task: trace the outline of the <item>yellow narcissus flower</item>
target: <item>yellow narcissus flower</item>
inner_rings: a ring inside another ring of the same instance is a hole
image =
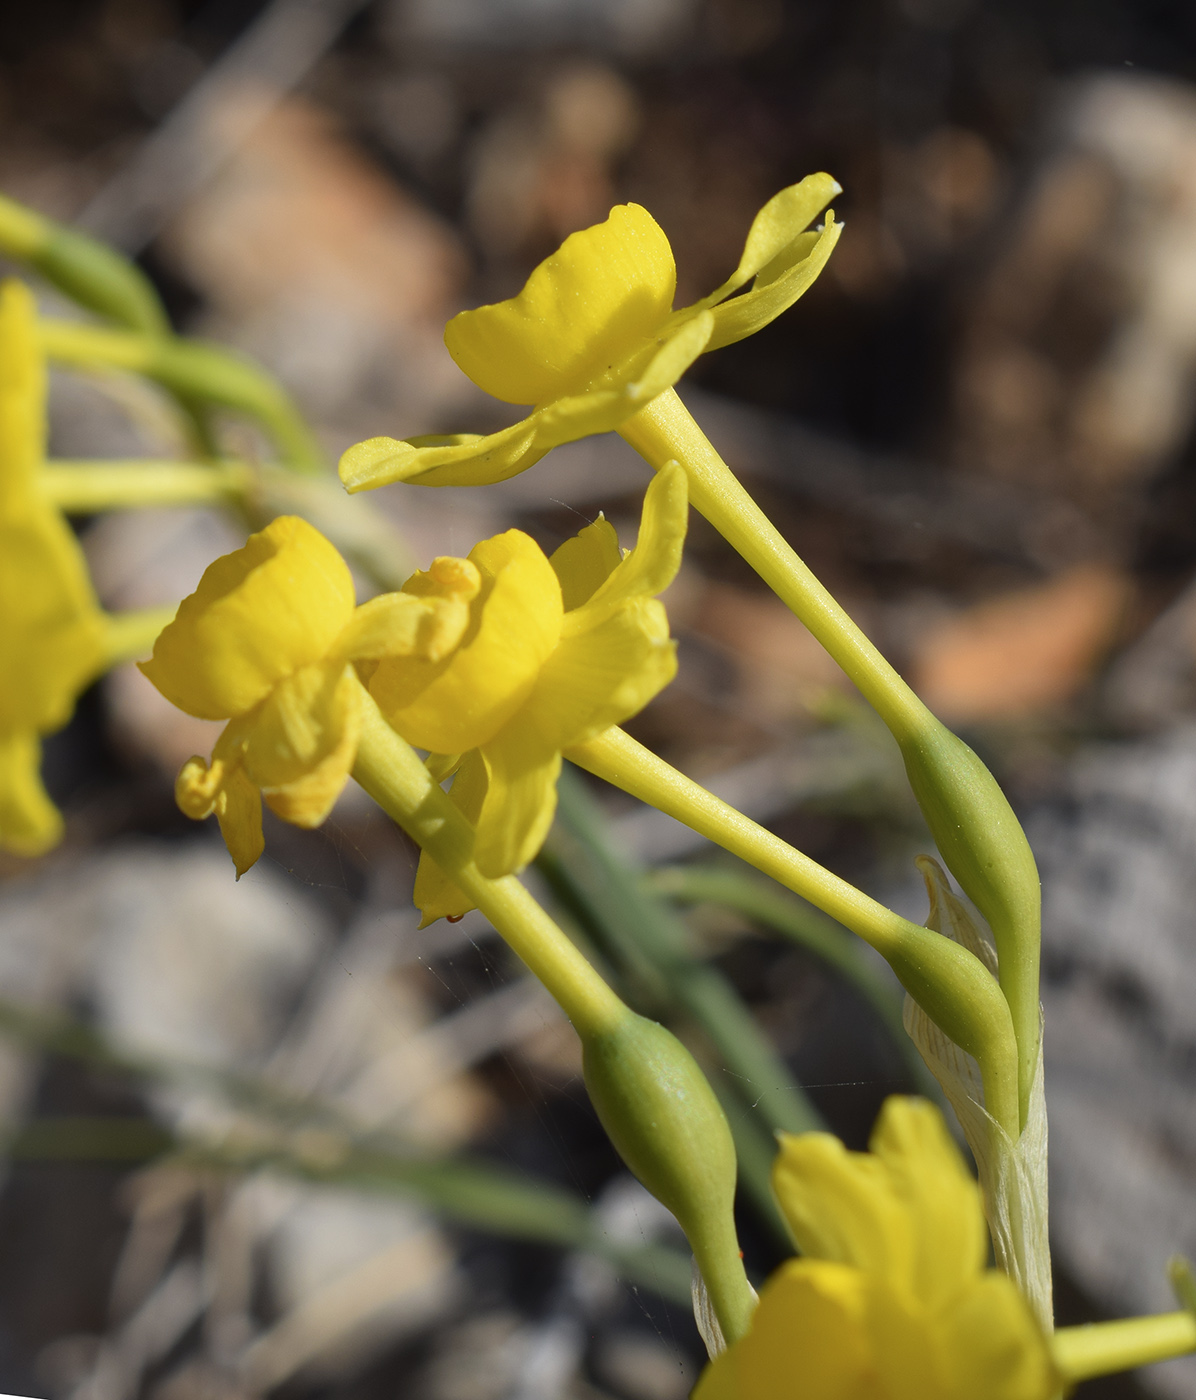
[[[164,696],[190,715],[229,721],[215,746],[210,764],[197,756],[185,765],[176,781],[176,799],[186,815],[199,820],[216,813],[239,878],[259,857],[263,848],[261,801],[292,824],[310,828],[322,823],[343,788],[357,755],[361,696],[351,665],[401,654],[433,664],[456,646],[470,621],[469,603],[480,585],[475,573],[459,572],[433,596],[387,593],[357,608],[350,571],[334,547],[304,519],[283,516],[250,538],[244,547],[215,561],[156,641],[152,659],[140,667]]]
[[[693,1400],[776,1400],[799,1395],[805,1400],[1050,1400],[1064,1388],[1045,1339],[1013,1281],[986,1266],[988,1242],[980,1195],[936,1108],[923,1100],[887,1099],[866,1153],[849,1152],[828,1133],[783,1136],[773,1175],[774,1190],[803,1256],[782,1265],[765,1284],[748,1333],[707,1366]]]
[[[36,337],[36,315],[32,295],[21,283],[7,282],[0,289],[0,846],[26,857],[41,854],[60,840],[63,820],[44,790],[40,776],[40,736],[61,728],[70,719],[78,694],[101,672],[107,658],[107,620],[98,606],[77,540],[60,513],[42,496],[37,478],[44,460],[46,383],[45,368]]]
[[[622,556],[613,526],[601,518],[547,558],[530,537],[515,529],[478,544],[467,560],[438,560],[429,573],[416,575],[404,589],[432,597],[450,585],[456,571],[473,570],[481,581],[459,647],[439,661],[385,660],[369,677],[369,689],[391,726],[410,743],[445,758],[431,761],[435,772],[457,771],[450,796],[476,828],[475,865],[491,879],[519,870],[536,855],[552,822],[562,752],[635,714],[672,679],[677,665],[664,608],[654,597],[668,586],[678,570],[687,522],[687,481],[679,466],[666,466],[648,487],[636,549]],[[423,855],[414,894],[426,922],[466,912],[473,904]]]
[[[528,418],[495,434],[368,440],[348,450],[339,466],[342,480],[350,492],[403,480],[428,485],[474,485],[501,481],[531,466],[553,447],[588,435],[613,430],[677,381],[698,355],[745,338],[776,318],[805,292],[825,265],[840,232],[829,213],[822,230],[807,232],[807,227],[841,188],[830,176],[817,173],[775,195],[756,215],[735,273],[712,294],[683,309],[672,310],[677,275],[669,240],[648,212],[636,204],[616,206],[605,222],[570,235],[559,250],[538,266],[517,298],[458,314],[447,326],[444,340],[455,361],[476,384],[502,401],[535,406]]]

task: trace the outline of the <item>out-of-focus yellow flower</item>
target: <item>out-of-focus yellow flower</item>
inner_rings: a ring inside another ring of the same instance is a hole
[[[555,445],[614,429],[677,381],[699,354],[742,339],[769,323],[802,295],[823,269],[840,231],[829,214],[821,231],[805,231],[841,187],[828,175],[815,174],[775,195],[756,215],[735,273],[712,294],[683,309],[672,310],[677,274],[666,236],[647,211],[635,204],[616,206],[606,221],[574,234],[535,270],[517,298],[458,314],[448,325],[444,339],[455,361],[478,386],[506,402],[536,406],[523,421],[494,434],[369,440],[350,449],[341,460],[340,477],[351,492],[405,480],[427,485],[475,485],[503,480],[531,466]]]
[[[38,482],[45,446],[45,368],[36,337],[36,314],[32,295],[21,283],[10,281],[0,287],[0,846],[24,856],[39,855],[60,840],[63,820],[44,790],[40,776],[40,736],[60,728],[70,719],[78,693],[102,670],[106,657],[107,622],[97,603],[81,551],[67,523],[42,495]]]
[[[350,570],[332,545],[304,519],[283,516],[250,538],[244,547],[215,561],[156,641],[152,659],[140,667],[167,699],[195,717],[229,720],[208,763],[196,756],[185,764],[176,782],[176,800],[186,815],[198,820],[215,813],[239,876],[257,860],[263,849],[261,799],[281,818],[305,828],[321,824],[341,791],[356,757],[360,720],[360,691],[351,665],[401,654],[432,664],[456,647],[469,621],[469,602],[479,585],[476,577],[458,576],[435,597],[391,593],[356,607]]]
[[[600,518],[547,558],[530,537],[515,529],[478,544],[467,560],[439,559],[428,573],[417,574],[404,588],[423,596],[437,596],[465,571],[480,581],[459,646],[440,661],[383,660],[370,675],[369,689],[389,723],[412,745],[431,751],[433,772],[456,772],[450,796],[477,829],[474,859],[481,873],[493,879],[521,868],[536,855],[552,822],[562,752],[635,714],[672,679],[677,664],[664,608],[654,597],[670,584],[679,566],[687,521],[686,480],[681,468],[667,465],[647,488],[637,546],[624,557],[611,524]],[[465,913],[473,904],[423,855],[414,893],[426,921]]]
[[[882,1110],[867,1153],[848,1152],[835,1137],[820,1133],[783,1137],[773,1176],[775,1194],[804,1256],[781,1266],[765,1285],[749,1333],[710,1363],[695,1391],[694,1400],[778,1400],[796,1394],[807,1400],[1048,1400],[1064,1388],[1045,1340],[1022,1296],[1007,1275],[985,1268],[988,1242],[979,1193],[936,1108],[924,1101],[890,1097]]]

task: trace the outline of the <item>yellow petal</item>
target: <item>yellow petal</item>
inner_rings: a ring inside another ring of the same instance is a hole
[[[842,189],[839,183],[826,173],[818,173],[780,191],[763,206],[753,220],[738,267],[732,277],[712,294],[697,304],[701,307],[713,307],[791,250],[814,219]]]
[[[339,662],[307,667],[279,683],[254,715],[244,745],[244,766],[249,779],[261,789],[271,810],[284,819],[302,827],[316,827],[324,820],[343,788],[355,760],[360,726],[359,688],[351,671]]]
[[[707,1367],[693,1395],[693,1400],[852,1400],[888,1400],[888,1393],[876,1383],[871,1343],[866,1326],[868,1283],[858,1271],[838,1265],[796,1259],[778,1269],[764,1286],[748,1333]]]
[[[102,670],[105,656],[105,621],[97,606],[79,544],[61,516],[35,498],[0,516],[0,676],[20,678],[20,684],[0,684],[0,732],[24,729],[45,732],[61,727],[70,717],[77,694]]]
[[[215,760],[210,764],[200,756],[193,756],[181,768],[175,783],[175,795],[176,803],[183,814],[194,820],[204,820],[214,812],[224,778],[226,765],[221,760]]]
[[[31,731],[18,731],[0,735],[0,848],[25,857],[39,856],[60,842],[63,830],[62,818],[43,787],[40,775],[41,747],[36,734]]]
[[[938,1109],[926,1100],[893,1096],[885,1102],[870,1140],[870,1149],[885,1166],[893,1192],[910,1216],[916,1249],[912,1290],[930,1308],[940,1307],[974,1280],[984,1267],[988,1252],[988,1236],[977,1187]]]
[[[822,233],[803,235],[758,274],[752,289],[713,308],[715,324],[706,348],[713,350],[740,340],[763,328],[795,303],[815,281],[832,253],[841,231],[841,226],[833,222],[833,215],[828,213],[826,225]]]
[[[235,754],[237,740],[229,725],[219,738],[211,766],[199,757],[192,757],[181,769],[175,784],[176,801],[182,813],[195,820],[202,820],[215,813],[225,842],[234,863],[238,880],[257,860],[264,849],[261,812],[261,798],[257,786],[250,781]]]
[[[645,342],[636,354],[614,366],[602,389],[554,400],[511,427],[487,436],[458,435],[448,440],[373,438],[350,448],[340,460],[340,479],[350,493],[402,480],[430,486],[482,485],[506,480],[535,464],[553,447],[590,435],[611,431],[676,382],[706,346],[714,326],[714,315],[706,310],[679,323],[662,340]]]
[[[7,280],[0,287],[0,510],[36,490],[36,475],[44,459],[46,380],[44,358],[37,335],[35,302],[28,288],[16,280]]]
[[[600,514],[598,519],[561,545],[550,557],[550,562],[560,581],[565,612],[579,607],[587,601],[621,562],[623,557],[614,527]]]
[[[514,529],[477,545],[469,556],[482,576],[482,590],[472,604],[472,623],[465,642],[446,660],[434,664],[416,659],[382,660],[370,681],[370,691],[393,726],[409,743],[436,753],[466,752],[488,741],[507,722],[526,699],[559,637],[563,612],[559,583],[546,556],[529,536]]]
[[[338,655],[354,660],[379,660],[389,657],[416,657],[433,662],[442,660],[458,645],[469,625],[470,611],[468,602],[461,599],[417,598],[406,592],[381,595],[360,606],[337,642]]]
[[[851,1152],[829,1134],[783,1135],[773,1174],[774,1191],[804,1255],[850,1263],[908,1293],[926,1307],[940,1308],[980,1274],[987,1247],[980,1195],[936,1108],[924,1101],[893,1096],[885,1102],[868,1154]]]
[[[205,572],[197,590],[181,603],[175,619],[160,634],[151,661],[139,665],[154,685],[178,707],[201,718],[220,719],[245,713],[259,703],[279,680],[328,655],[353,614],[355,601],[351,573],[335,549],[317,530],[298,517],[280,517],[250,538],[244,547],[215,561]]]
[[[482,587],[482,575],[472,560],[451,556],[440,556],[433,560],[428,570],[415,572],[403,585],[403,593],[421,598],[470,603],[479,595]]]
[[[426,852],[421,852],[412,899],[422,913],[421,928],[442,917],[459,918],[474,907],[473,902],[453,884]],[[476,827],[482,808],[488,784],[487,769],[479,751],[475,750],[461,758],[450,791],[450,798],[471,825]]]
[[[915,1244],[910,1216],[893,1192],[884,1164],[870,1154],[849,1152],[837,1138],[825,1133],[809,1133],[798,1136],[780,1135],[780,1151],[773,1167],[773,1189],[800,1250],[806,1257],[848,1264],[908,1288],[914,1274]]]
[[[1009,1277],[990,1269],[947,1311],[939,1323],[942,1350],[947,1372],[949,1396],[966,1395],[971,1400],[1047,1400],[1063,1391],[1063,1381],[1055,1369],[1046,1344],[1022,1295]]]
[[[684,470],[675,462],[669,462],[661,469],[650,483],[645,494],[639,534],[635,548],[620,562],[586,604],[585,614],[610,610],[626,601],[658,595],[672,583],[680,567],[688,522],[688,481]],[[579,609],[566,627],[580,629],[591,624]]]
[[[240,767],[230,770],[218,798],[215,809],[222,836],[233,860],[238,880],[259,859],[264,849],[260,792]]]
[[[643,599],[625,604],[616,611],[590,615],[591,625],[586,631],[573,631],[562,640],[542,670],[538,682],[519,719],[536,730],[547,744],[563,749],[582,743],[637,713],[672,680],[676,673],[676,652],[663,606],[653,599]],[[589,614],[589,606],[569,617]]]
[[[458,314],[446,327],[445,342],[455,361],[475,383],[501,400],[531,405],[582,391],[592,379],[643,341],[654,337],[671,310],[676,281],[675,266],[666,236],[645,209],[633,204],[615,207],[605,222],[570,235],[559,249],[537,267],[517,298]]]
[[[480,872],[492,879],[521,870],[537,855],[552,823],[556,805],[556,783],[561,763],[560,749],[547,745],[535,726],[520,714],[481,749],[489,781],[478,821],[474,858]]]
[[[864,1324],[871,1342],[877,1383],[875,1392],[889,1400],[965,1400],[975,1400],[969,1391],[957,1392],[950,1387],[942,1335],[934,1317],[907,1292],[882,1278],[866,1276],[866,1308]]]

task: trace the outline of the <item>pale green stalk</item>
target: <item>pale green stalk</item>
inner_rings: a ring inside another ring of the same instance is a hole
[[[657,470],[674,459],[687,471],[690,500],[810,630],[884,720],[900,746],[911,785],[947,865],[992,927],[998,948],[1001,987],[1009,1005],[1017,1041],[1020,1121],[1025,1121],[1038,1058],[1040,1032],[1039,1001],[1040,890],[1035,863],[1019,823],[993,777],[973,752],[937,720],[789,545],[719,455],[671,388],[623,424],[619,433]]]
[[[205,464],[153,459],[77,460],[56,459],[46,464],[38,478],[40,489],[57,508],[68,514],[90,514],[110,510],[185,505],[225,504],[241,500],[251,488],[254,471],[245,463],[228,461]]]

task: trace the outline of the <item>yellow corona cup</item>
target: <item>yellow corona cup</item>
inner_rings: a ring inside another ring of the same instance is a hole
[[[748,1334],[712,1361],[695,1390],[694,1400],[778,1400],[796,1394],[807,1400],[1051,1400],[1064,1386],[1048,1343],[1011,1279],[985,1266],[989,1244],[979,1194],[936,1108],[921,1100],[890,1098],[882,1110],[867,1153],[850,1152],[828,1133],[783,1136],[773,1175],[774,1190],[803,1256],[784,1264],[765,1284]]]
[[[311,828],[322,823],[344,786],[356,756],[360,719],[360,692],[350,666],[400,654],[433,663],[456,645],[469,621],[468,602],[477,580],[461,577],[435,598],[389,593],[356,608],[351,572],[334,547],[313,527],[298,517],[279,517],[236,551],[215,561],[156,641],[152,659],[140,667],[166,698],[195,717],[229,720],[208,762],[196,756],[183,767],[176,784],[176,799],[186,815],[199,820],[215,813],[239,876],[257,860],[263,848],[261,801],[292,824]]]
[[[36,335],[36,315],[32,295],[21,283],[7,282],[0,290],[0,677],[0,846],[25,856],[39,855],[60,840],[63,820],[43,788],[40,776],[40,737],[63,726],[70,719],[78,693],[105,667],[107,623],[95,597],[81,551],[67,523],[41,493],[38,477],[44,460],[46,377]]]
[[[591,738],[636,713],[674,677],[676,662],[664,607],[654,597],[670,584],[679,566],[687,522],[686,481],[679,467],[666,467],[648,487],[636,549],[623,556],[612,525],[600,518],[548,558],[529,536],[515,529],[478,544],[467,560],[440,560],[404,587],[423,596],[435,596],[449,580],[468,569],[480,580],[460,644],[440,661],[397,658],[381,662],[369,677],[369,689],[389,723],[407,741],[434,754],[434,772],[455,774],[451,797],[476,828],[475,864],[492,879],[522,868],[538,852],[553,818],[562,750]],[[473,905],[423,856],[415,893],[426,921],[467,911]]]
[[[685,308],[672,310],[677,275],[669,240],[648,212],[636,204],[616,206],[605,222],[574,234],[535,270],[517,298],[458,314],[448,325],[444,340],[457,364],[480,388],[509,403],[535,405],[529,417],[499,433],[411,439],[374,438],[351,448],[341,460],[340,477],[351,492],[405,480],[427,485],[476,485],[503,480],[531,466],[553,447],[591,434],[614,430],[679,379],[699,354],[745,338],[777,317],[807,290],[828,260],[840,230],[829,213],[820,231],[806,229],[841,188],[829,175],[815,174],[775,195],[756,215],[735,273],[712,294]]]

